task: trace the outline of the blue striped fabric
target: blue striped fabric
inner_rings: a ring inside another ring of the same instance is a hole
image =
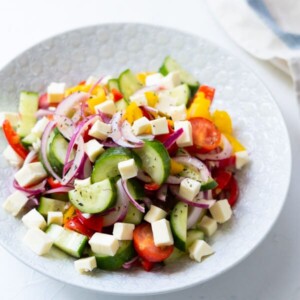
[[[263,0],[247,0],[248,3],[253,10],[262,18],[265,23],[288,47],[292,49],[296,49],[300,48],[300,35],[288,33],[281,29],[274,18],[269,11]]]

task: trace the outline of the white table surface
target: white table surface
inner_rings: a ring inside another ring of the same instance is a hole
[[[284,116],[291,139],[293,158],[293,170],[291,183],[285,206],[275,226],[267,237],[252,254],[237,266],[220,276],[202,285],[176,293],[149,297],[139,297],[139,299],[176,299],[228,300],[251,299],[296,300],[300,299],[300,238],[298,223],[300,211],[300,200],[297,194],[299,190],[300,161],[299,157],[300,145],[299,107],[293,91],[293,87],[290,78],[268,64],[254,59],[240,49],[230,40],[212,17],[204,1],[200,0],[171,1],[161,0],[109,0],[105,1],[97,0],[74,0],[70,1],[56,0],[47,1],[33,0],[12,0],[8,1],[0,1],[0,68],[25,49],[46,38],[67,30],[92,24],[112,22],[141,22],[171,27],[195,34],[208,39],[228,50],[239,58],[255,72],[272,92]],[[1,299],[73,299],[121,299],[121,297],[103,295],[70,286],[46,277],[27,267],[0,247],[0,275]]]

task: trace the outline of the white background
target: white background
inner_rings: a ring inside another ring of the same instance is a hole
[[[266,63],[261,62],[251,57],[240,49],[230,40],[212,17],[204,1],[198,0],[171,1],[161,0],[74,0],[70,1],[58,0],[45,1],[37,0],[12,0],[8,1],[0,0],[0,68],[24,50],[42,40],[67,30],[98,23],[117,22],[141,22],[171,27],[195,34],[208,39],[228,50],[239,58],[257,74],[271,91],[282,112],[286,122],[291,139],[293,155],[293,166],[292,181],[285,206],[275,226],[260,246],[247,258],[237,266],[231,270],[211,281],[196,287],[173,294],[137,298],[141,299],[169,299],[234,300],[245,299],[300,300],[300,239],[299,228],[300,200],[297,194],[299,190],[299,158],[300,148],[299,115],[298,104],[294,95],[291,79]],[[110,296],[98,294],[64,284],[48,278],[36,272],[25,266],[0,247],[0,275],[1,299],[73,299],[121,299],[122,297]]]

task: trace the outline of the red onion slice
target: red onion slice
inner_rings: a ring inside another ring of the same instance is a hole
[[[46,178],[45,180],[44,180],[40,183],[34,186],[26,188],[27,187],[21,187],[15,179],[13,182],[13,187],[18,190],[23,192],[30,196],[33,196],[38,195],[44,192],[45,190],[45,186],[47,182]]]
[[[97,113],[101,118],[104,123],[109,124],[111,121],[111,117],[108,115],[99,110],[98,109]]]
[[[45,109],[39,109],[35,114],[35,115],[38,119],[43,117],[46,116],[53,115],[54,113],[53,111]]]
[[[85,179],[91,176],[92,170],[92,164],[89,159],[87,155],[85,153],[84,157],[83,162],[80,169],[78,171],[78,179]]]
[[[163,143],[166,149],[169,150],[174,144],[178,138],[182,135],[184,131],[183,128],[181,128],[179,129],[170,135],[164,143]]]
[[[224,159],[218,160],[207,160],[205,161],[207,165],[210,169],[216,168],[220,168],[235,167],[236,156],[231,156],[229,157]]]
[[[61,115],[55,114],[54,117],[55,122],[57,123],[57,127],[60,132],[66,139],[71,140],[75,130],[75,127],[73,121],[69,118],[63,115]]]
[[[48,190],[43,193],[44,194],[60,193],[65,193],[69,192],[69,191],[74,189],[74,187],[72,186],[64,186],[60,187]]]
[[[31,163],[37,156],[37,152],[35,150],[31,150],[26,157],[23,164],[24,165]]]
[[[168,186],[167,184],[163,184],[158,190],[156,194],[156,197],[160,200],[164,202],[166,201],[167,196]]]
[[[113,147],[117,147],[120,146],[115,143],[116,142],[110,141],[103,141],[102,143],[104,147],[112,148]]]
[[[201,214],[203,210],[203,208],[190,206],[189,208],[189,212],[187,222],[187,229],[189,229],[193,227],[199,219]]]
[[[122,185],[130,201],[137,209],[143,213],[145,213],[145,207],[144,207],[135,200],[129,191],[127,185],[127,180],[122,180]]]
[[[139,258],[140,257],[136,256],[134,258],[129,261],[124,263],[122,266],[124,269],[131,269],[135,264],[138,260]]]
[[[111,226],[115,223],[119,221],[123,221],[127,213],[128,209],[129,201],[130,201],[124,189],[122,184],[121,179],[119,179],[116,184],[117,188],[117,192],[118,194],[116,203],[114,207],[115,207],[115,211],[112,212],[105,216],[104,215],[103,222],[103,226],[106,227]]]
[[[91,94],[96,87],[100,84],[104,77],[105,76],[101,76],[92,86],[89,91],[89,94]]]
[[[140,139],[138,138],[133,134],[131,126],[129,122],[125,120],[122,124],[121,127],[121,133],[124,139],[128,141],[137,145],[139,145],[143,146],[144,142]]]
[[[138,170],[137,178],[142,181],[146,183],[150,183],[152,182],[152,178],[146,174],[141,170]]]
[[[170,190],[172,193],[174,195],[180,200],[183,202],[187,203],[190,207],[191,206],[208,209],[215,204],[216,200],[206,200],[202,198],[198,197],[196,197],[191,201],[182,197],[179,193],[179,187],[177,186],[170,186]]]
[[[171,184],[180,184],[185,178],[186,177],[175,176],[171,175],[167,178],[166,183]]]

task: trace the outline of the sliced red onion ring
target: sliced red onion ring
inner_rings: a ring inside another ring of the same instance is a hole
[[[122,180],[122,185],[130,201],[137,209],[143,213],[145,213],[145,207],[144,207],[135,200],[129,191],[127,185],[127,180]]]
[[[18,190],[23,192],[30,196],[38,195],[44,192],[45,191],[45,187],[47,180],[45,179],[40,183],[34,186],[28,188],[24,187],[21,187],[15,179],[13,182],[13,187]]]
[[[150,86],[147,86],[143,87],[135,92],[133,95],[132,93],[132,97],[142,94],[146,92],[151,92],[151,91],[153,92],[158,91],[160,87],[158,86],[160,85],[154,85]]]
[[[35,150],[31,150],[26,157],[23,164],[25,165],[32,162],[37,156],[37,152]]]
[[[103,141],[102,143],[104,147],[112,148],[113,147],[117,147],[120,146],[115,143],[116,142],[110,141]]]
[[[175,195],[180,201],[184,202],[191,206],[197,207],[204,208],[208,209],[215,204],[216,200],[206,200],[202,198],[198,197],[194,198],[193,201],[191,201],[182,197],[179,193],[179,187],[177,186],[170,186],[170,190],[174,196]]]
[[[231,156],[232,154],[232,147],[230,143],[226,137],[222,134],[222,137],[223,149],[221,152],[217,153],[209,154],[211,153],[203,154],[197,154],[197,157],[201,159],[202,160],[218,160],[225,159]]]
[[[141,170],[138,170],[137,178],[142,181],[146,183],[148,183],[152,182],[152,178],[146,174]]]
[[[171,184],[180,184],[185,178],[186,177],[175,176],[171,175],[167,178],[166,183]]]
[[[63,172],[63,176],[66,174],[71,167],[74,161],[75,160],[72,160],[70,161],[64,165]]]
[[[74,189],[74,187],[72,186],[64,186],[60,187],[48,190],[42,193],[45,194],[60,193],[65,193],[69,192],[69,191]]]
[[[142,200],[148,209],[150,209],[150,208],[152,204],[152,203],[151,199],[147,197],[144,197],[140,200]]]
[[[159,112],[158,109],[152,107],[150,106],[145,105],[141,106],[141,108],[146,110],[146,111],[152,115],[156,116],[158,113]]]
[[[39,109],[35,114],[35,115],[38,119],[43,117],[46,116],[53,115],[54,113],[53,111],[45,109]]]
[[[89,91],[89,94],[91,94],[96,87],[100,84],[104,77],[105,76],[101,76],[92,86]]]
[[[54,171],[50,163],[49,162],[47,155],[48,139],[50,135],[56,124],[52,121],[50,121],[47,125],[43,133],[41,143],[41,154],[43,162],[45,166],[45,167],[52,177],[53,177],[60,182],[61,182],[62,178]]]
[[[145,143],[140,139],[138,138],[133,134],[131,126],[129,122],[125,120],[122,124],[121,127],[121,133],[124,139],[128,141],[137,145],[141,145],[141,146]]]
[[[164,145],[167,150],[171,148],[179,137],[182,135],[184,131],[183,128],[181,128],[177,130],[169,136],[165,142],[163,143]]]
[[[190,167],[195,168],[199,171],[202,181],[205,182],[210,178],[211,178],[211,175],[208,169],[205,164],[198,159],[196,158],[185,156],[178,156],[180,157],[175,157],[174,160],[182,164]]]
[[[98,109],[97,113],[101,118],[104,123],[109,124],[111,121],[111,117],[108,115],[99,110]]]
[[[210,169],[217,168],[235,167],[236,156],[231,156],[229,157],[224,159],[218,160],[206,160],[205,162]]]
[[[85,153],[84,157],[83,162],[80,169],[78,171],[78,178],[81,179],[85,179],[91,176],[92,170],[92,165],[87,155]]]
[[[189,229],[193,227],[199,219],[201,214],[203,210],[203,208],[190,206],[189,208],[189,212],[187,222],[187,229]]]
[[[136,256],[134,258],[127,262],[126,262],[121,266],[125,269],[129,269],[133,267],[138,260],[138,258],[140,257]]]
[[[114,207],[115,211],[112,212],[105,216],[104,215],[103,222],[103,226],[106,227],[110,226],[119,221],[123,221],[127,213],[128,209],[129,201],[130,201],[124,189],[122,184],[121,179],[119,179],[116,184],[117,188],[117,192],[118,194],[116,203]]]
[[[69,118],[63,115],[61,115],[55,114],[54,117],[55,122],[57,123],[57,127],[60,132],[66,139],[71,140],[75,130],[74,122]]]
[[[158,190],[156,194],[156,197],[160,200],[164,202],[166,201],[167,196],[168,186],[167,184],[163,184]]]

